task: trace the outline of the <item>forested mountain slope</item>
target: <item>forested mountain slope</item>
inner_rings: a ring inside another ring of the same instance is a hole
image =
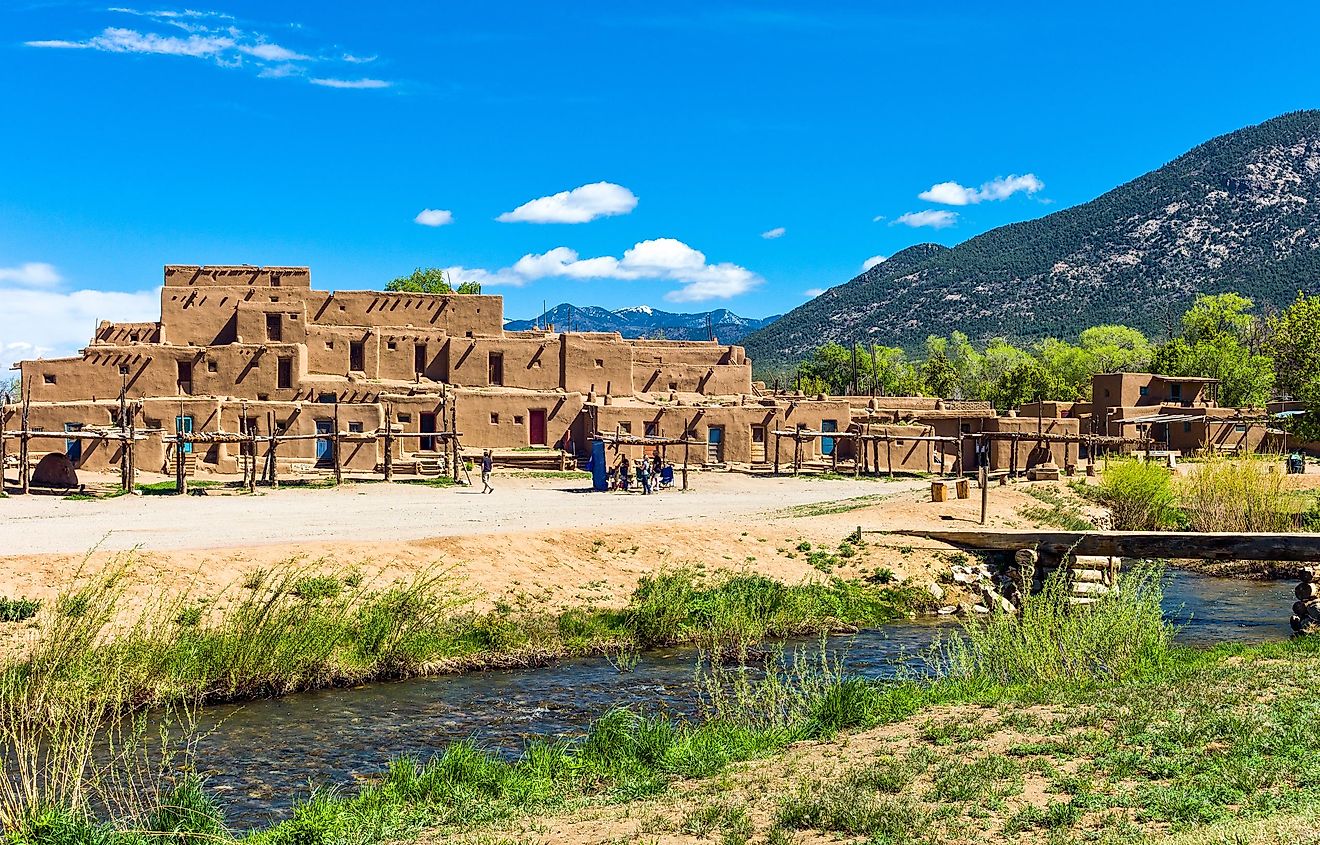
[[[997,335],[1024,341],[1050,335],[1068,337],[1093,324],[1122,323],[1156,334],[1199,293],[1240,292],[1262,305],[1284,306],[1301,290],[1316,291],[1320,265],[1320,110],[1291,113],[1211,140],[1163,166],[1088,202],[1036,219],[994,229],[951,248],[926,243],[908,249],[797,308],[742,341],[759,367],[796,361],[824,342],[870,341],[917,350],[928,335],[960,330],[979,343]]]

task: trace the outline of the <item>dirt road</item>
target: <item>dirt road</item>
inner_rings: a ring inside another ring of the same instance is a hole
[[[392,541],[511,532],[592,530],[644,523],[678,522],[691,526],[748,519],[775,509],[869,494],[895,493],[925,487],[925,481],[870,482],[780,479],[715,473],[698,475],[688,492],[670,491],[656,495],[587,493],[587,482],[576,479],[496,478],[497,492],[485,495],[471,488],[435,488],[417,485],[349,484],[337,489],[288,489],[251,496],[125,496],[108,500],[76,501],[47,496],[13,497],[0,501],[0,558],[26,554],[84,553],[95,547],[103,551],[247,548],[269,544]]]

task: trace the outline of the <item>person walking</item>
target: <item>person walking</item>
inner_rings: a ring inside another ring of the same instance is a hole
[[[487,449],[483,452],[481,463],[481,477],[483,485],[483,493],[491,493],[494,489],[490,483],[490,479],[493,468],[493,459],[491,450]]]
[[[650,464],[644,457],[638,464],[637,470],[639,483],[642,488],[643,495],[649,495],[651,492],[651,483]]]

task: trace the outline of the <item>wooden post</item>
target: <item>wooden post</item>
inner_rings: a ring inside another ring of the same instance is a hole
[[[878,478],[880,475],[880,467],[879,463],[880,451],[880,439],[878,437],[873,440],[873,449],[874,453],[873,458],[874,475]]]
[[[10,398],[7,393],[0,395],[0,496],[4,495],[4,472],[6,464],[7,454],[7,446],[5,432],[5,428],[8,416],[8,412],[5,407],[8,403]]]
[[[682,470],[682,489],[686,491],[688,488],[688,470],[691,428],[690,430],[691,418],[685,419],[684,438],[684,450]],[[778,454],[777,452],[776,463],[776,467],[778,464]]]
[[[853,478],[857,479],[859,475],[859,471],[862,461],[862,451],[864,448],[864,444],[861,433],[857,432],[852,440],[854,457]]]
[[[885,438],[888,476],[891,481],[894,477],[894,474],[892,458],[892,438],[890,434],[886,433]]]
[[[336,401],[334,405],[333,422],[334,429],[332,441],[333,457],[334,483],[338,487],[342,482],[341,445],[340,428],[339,403],[336,396]]]
[[[186,469],[184,459],[184,441],[181,426],[176,424],[176,453],[175,468],[176,494],[183,495],[187,493],[186,476]]]
[[[1018,465],[1019,439],[1015,434],[1011,440],[1011,447],[1010,468],[1009,477],[1012,478],[1016,477],[1018,469]]]
[[[257,476],[256,454],[257,450],[257,438],[255,421],[248,421],[247,415],[246,401],[243,405],[244,426],[248,428],[248,473],[248,493],[255,493]]]
[[[273,412],[268,412],[268,428],[270,437],[268,454],[269,464],[269,482],[273,489],[278,489],[277,464],[277,452],[278,442],[274,414]]]
[[[30,458],[30,400],[31,380],[30,377],[25,388],[20,384],[20,388],[23,393],[21,417],[22,428],[20,434],[20,489],[22,494],[28,494],[30,490],[30,474],[29,470]]]
[[[774,456],[774,464],[773,473],[776,477],[780,475],[780,460],[781,438],[780,433],[776,431],[774,434],[775,439]]]
[[[118,424],[120,439],[120,461],[121,489],[126,493],[130,492],[131,488],[129,479],[127,427],[126,412],[126,398],[127,374],[122,374],[121,379],[121,389],[119,397],[119,413]]]
[[[831,454],[831,473],[837,475],[838,470],[838,460],[839,440],[835,438],[832,445]]]
[[[127,450],[128,448],[128,483],[130,492],[136,487],[136,428],[135,419],[141,403],[134,402],[130,407],[129,412]]]
[[[796,478],[799,474],[801,459],[801,437],[799,428],[794,430],[794,447],[793,470],[793,474]]]
[[[452,443],[453,467],[453,481],[457,484],[460,480],[460,464],[462,460],[461,449],[457,434],[456,396],[451,391],[449,394],[448,409],[450,421],[449,430],[449,438]]]
[[[980,524],[984,525],[986,522],[988,502],[988,478],[987,463],[984,454],[979,462],[978,478],[980,487],[981,501]]]
[[[393,467],[392,462],[393,440],[392,428],[393,416],[391,403],[386,402],[384,408],[384,449],[383,462],[384,480],[391,483],[393,479]]]

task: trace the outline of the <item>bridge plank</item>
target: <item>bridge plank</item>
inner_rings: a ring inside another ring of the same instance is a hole
[[[1010,551],[1031,548],[1067,549],[1077,554],[1156,559],[1163,558],[1176,559],[1305,561],[1320,561],[1320,533],[1272,533],[1103,531],[926,530],[905,529],[891,532],[874,532],[926,538],[970,549]]]

